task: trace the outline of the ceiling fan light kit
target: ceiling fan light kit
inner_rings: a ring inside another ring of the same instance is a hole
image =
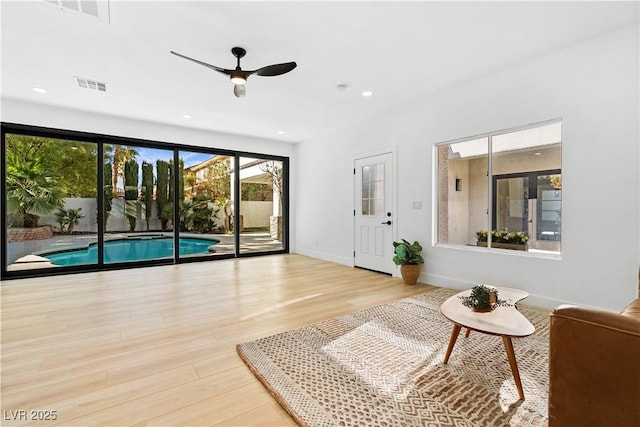
[[[234,47],[230,50],[237,59],[237,63],[236,68],[232,70],[219,67],[186,56],[173,51],[169,51],[175,55],[194,62],[221,73],[230,76],[230,80],[234,85],[234,95],[237,97],[245,97],[245,85],[249,76],[255,74],[261,76],[278,76],[292,71],[298,65],[294,62],[291,62],[266,66],[252,71],[242,70],[240,66],[240,59],[246,55],[246,50],[240,47]]]
[[[232,74],[230,79],[232,83],[242,85],[246,83],[246,79],[241,75],[236,75]]]

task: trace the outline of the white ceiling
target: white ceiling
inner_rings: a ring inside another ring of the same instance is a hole
[[[108,22],[70,11],[45,1],[1,1],[2,39],[2,97],[158,122],[299,143],[364,119],[371,115],[412,103],[434,92],[460,84],[638,21],[638,2],[316,2],[110,1]],[[255,69],[269,64],[296,61],[298,68],[279,77],[250,77],[245,98],[234,98],[228,77],[170,54],[170,49],[220,67],[233,68],[236,62],[230,51],[234,45],[248,50],[240,65],[245,69]],[[107,93],[79,88],[75,76],[107,82]],[[365,89],[375,92],[370,98],[360,96]],[[47,94],[33,92],[32,87],[46,88]],[[347,84],[347,90],[337,91],[338,84]]]

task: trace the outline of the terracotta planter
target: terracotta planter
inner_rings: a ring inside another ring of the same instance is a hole
[[[416,285],[420,274],[421,269],[421,265],[413,265],[407,264],[405,265],[401,265],[401,274],[406,285]]]
[[[518,244],[506,243],[502,243],[494,242],[496,243],[492,243],[492,248],[505,249],[525,251],[528,251],[528,245],[524,244],[525,245]],[[485,241],[479,241],[476,243],[478,247],[479,246],[483,247],[487,247],[487,242]]]

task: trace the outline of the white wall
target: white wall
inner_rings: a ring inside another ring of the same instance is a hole
[[[154,122],[146,122],[119,117],[94,114],[90,112],[37,104],[28,103],[12,99],[2,98],[2,115],[1,120],[5,122],[47,127],[116,136],[144,139],[161,142],[183,144],[192,146],[234,150],[262,154],[267,154],[290,157],[294,154],[294,144],[245,136],[226,134]]]
[[[551,305],[563,301],[619,309],[636,295],[638,268],[640,261],[639,180],[639,139],[638,26],[634,25],[426,98],[423,102],[373,117],[357,126],[294,146],[276,141],[229,135],[156,123],[137,121],[2,99],[2,121],[193,145],[279,155],[291,157],[291,239],[293,251],[349,265],[353,264],[353,160],[356,154],[397,147],[398,181],[395,238],[417,239],[424,243],[427,262],[421,281],[460,289],[482,282],[520,287],[532,293],[530,301]],[[545,120],[563,117],[563,252],[561,260],[533,258],[512,253],[488,253],[484,251],[432,246],[432,186],[432,156],[435,143]],[[423,201],[423,209],[412,209],[412,201]]]
[[[296,251],[353,266],[353,160],[356,154],[397,146],[398,182],[395,238],[417,239],[425,244],[426,263],[421,281],[459,289],[469,288],[472,283],[487,283],[523,288],[531,294],[528,302],[546,306],[569,302],[618,310],[636,296],[640,261],[639,186],[639,29],[634,25],[434,95],[417,104],[387,112],[353,128],[298,145],[296,150],[297,170],[294,180]],[[550,119],[563,117],[563,228],[562,259],[534,258],[511,251],[490,253],[481,249],[432,246],[433,147],[436,143]],[[423,201],[423,209],[412,209],[413,201]]]

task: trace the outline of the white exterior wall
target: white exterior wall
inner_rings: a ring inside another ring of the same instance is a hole
[[[301,253],[353,266],[353,159],[359,154],[397,146],[397,201],[394,238],[417,239],[424,244],[426,261],[420,281],[457,289],[469,288],[473,283],[488,283],[522,288],[531,294],[528,302],[549,307],[566,302],[619,310],[637,295],[640,254],[639,194],[639,26],[633,25],[428,97],[419,103],[392,110],[349,129],[300,144],[296,150],[297,171],[292,180],[292,192],[295,202],[295,249]],[[562,172],[563,178],[563,235],[561,259],[535,257],[510,251],[489,252],[483,249],[435,246],[434,211],[434,144],[555,118],[563,118]],[[413,209],[413,201],[422,201],[423,209]]]
[[[96,217],[97,207],[97,200],[90,198],[65,198],[64,209],[76,208],[82,208],[81,213],[85,215],[74,228],[73,232],[86,232],[97,233]],[[129,222],[124,212],[124,200],[120,199],[112,199],[112,206],[107,223],[107,232],[129,232]],[[149,223],[149,229],[156,231],[161,230],[161,220],[158,220],[156,202],[152,201],[152,214]],[[54,212],[40,217],[39,225],[51,225],[55,231],[59,231],[59,226]],[[139,207],[135,231],[146,231],[146,220]]]
[[[240,205],[241,213],[243,217],[243,224],[245,228],[269,228],[270,224],[270,218],[273,214],[273,201],[241,201]]]
[[[468,242],[470,209],[469,202],[469,189],[470,185],[469,174],[469,162],[464,160],[459,161],[453,161],[449,162],[448,169],[449,174],[448,183],[448,222],[449,226],[448,231],[448,242],[464,244]],[[462,183],[461,191],[456,191],[456,178],[461,179]]]
[[[94,198],[65,198],[64,209],[75,209],[82,208],[81,213],[86,216],[80,220],[78,225],[74,226],[73,232],[97,232],[96,220],[97,204],[97,200]],[[41,215],[38,224],[41,225],[51,225],[54,231],[59,231],[59,224],[54,214],[57,210],[47,215]]]
[[[476,242],[475,231],[481,229],[487,229],[487,221],[488,217],[486,213],[488,208],[488,194],[487,159],[476,159],[469,162],[469,190],[471,193],[469,219],[469,225],[467,231],[467,237],[465,243],[473,244]]]

